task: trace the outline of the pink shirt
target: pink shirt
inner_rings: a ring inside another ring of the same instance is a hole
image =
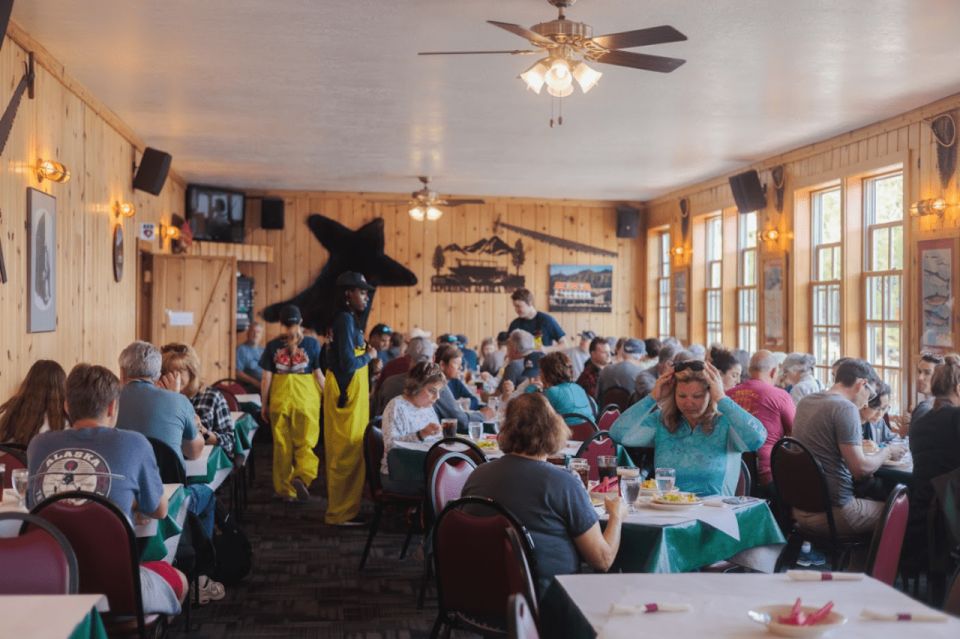
[[[795,405],[790,395],[784,390],[758,380],[750,379],[730,389],[726,394],[745,410],[750,413],[762,423],[767,432],[766,441],[757,452],[758,469],[761,484],[769,483],[772,479],[770,464],[771,451],[777,441],[791,433],[795,414]]]

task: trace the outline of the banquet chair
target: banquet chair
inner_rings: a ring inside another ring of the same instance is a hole
[[[424,477],[429,480],[433,467],[438,459],[448,452],[460,452],[472,459],[477,466],[488,461],[486,455],[480,447],[474,442],[464,437],[444,437],[431,445],[426,455],[424,463]]]
[[[599,473],[597,465],[597,458],[602,455],[617,456],[617,446],[608,431],[597,431],[590,436],[580,447],[574,457],[588,460],[590,465],[589,475],[589,479],[594,480],[599,480]]]
[[[587,396],[590,404],[593,417],[596,419],[599,417],[600,413],[598,404],[595,398],[588,394]]]
[[[598,431],[597,427],[592,418],[576,413],[565,413],[561,415],[571,432],[571,439],[575,441],[585,441]]]
[[[621,411],[615,407],[604,411],[597,420],[597,426],[599,430],[609,431],[611,427],[621,415]]]
[[[433,534],[433,552],[439,611],[430,637],[439,637],[441,630],[462,629],[487,635],[504,636],[508,632],[507,605],[510,596],[518,592],[524,593],[529,601],[536,601],[536,573],[533,561],[533,543],[528,532],[507,509],[492,499],[477,497],[464,497],[448,504],[438,517]]]
[[[27,460],[25,450],[10,444],[0,444],[0,463],[5,464],[6,470],[3,480],[3,484],[0,488],[5,489],[12,488],[12,470],[16,469],[27,468]]]
[[[740,472],[737,485],[735,491],[735,496],[751,496],[753,481],[750,468],[747,462],[741,457]]]
[[[615,405],[617,409],[623,412],[630,406],[632,391],[620,386],[614,386],[607,389],[601,394],[599,404],[604,407],[605,412],[611,403]]]
[[[173,449],[164,442],[157,439],[148,437],[148,440],[153,448],[161,478],[164,483],[177,483],[186,485],[187,479],[185,468],[179,457]]]
[[[139,558],[135,533],[125,514],[109,500],[97,494],[79,491],[70,491],[51,496],[35,506],[31,512],[56,526],[68,540],[76,555],[79,568],[79,593],[84,594],[104,594],[107,598],[110,611],[104,618],[110,637],[136,633],[142,639],[146,639],[148,629],[155,630],[157,625],[164,622],[163,616],[156,614],[144,615],[142,603]]]
[[[897,577],[903,542],[907,526],[909,510],[909,500],[907,487],[902,484],[897,484],[887,498],[883,513],[874,531],[868,555],[866,573],[892,587]]]
[[[518,593],[510,596],[508,603],[508,635],[509,639],[539,639],[540,635],[534,618],[527,603],[524,593]]]
[[[804,540],[824,548],[830,553],[832,570],[840,570],[846,563],[852,550],[866,545],[870,535],[841,536],[837,531],[826,480],[821,465],[807,448],[799,441],[790,437],[784,437],[775,444],[771,453],[771,471],[779,499],[791,513],[793,508],[812,513],[825,513],[828,529],[828,535],[806,529],[802,529],[797,522],[793,523],[787,542],[776,563],[775,572],[794,565]]]
[[[423,497],[419,495],[411,495],[387,491],[382,486],[380,476],[380,467],[384,452],[384,448],[382,431],[378,426],[381,418],[377,417],[369,423],[364,434],[363,444],[366,478],[371,498],[375,505],[374,515],[371,521],[367,540],[361,558],[359,568],[364,568],[384,510],[388,506],[398,506],[404,508],[415,508],[419,514]],[[401,559],[405,556],[406,550],[418,517],[415,515],[410,518],[406,539],[401,554]]]
[[[66,537],[51,523],[34,515],[18,512],[0,513],[0,521],[19,521],[24,522],[17,537],[0,538],[0,565],[4,568],[0,580],[0,595],[68,595],[77,593],[79,573],[76,555]]]

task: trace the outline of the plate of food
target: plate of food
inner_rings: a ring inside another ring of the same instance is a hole
[[[799,598],[792,606],[788,604],[764,606],[748,612],[748,616],[755,622],[766,626],[769,632],[778,636],[793,637],[820,637],[831,630],[844,624],[848,620],[843,615],[832,610],[834,602],[829,602],[822,607],[808,606],[803,606]]]
[[[659,491],[655,479],[647,479],[642,482],[639,495],[644,496],[655,496],[659,495]]]
[[[694,494],[685,492],[676,491],[662,494],[651,499],[650,504],[651,508],[666,510],[680,510],[702,505],[705,502]]]
[[[494,450],[498,448],[498,443],[496,439],[481,439],[475,442],[481,449],[486,450]]]

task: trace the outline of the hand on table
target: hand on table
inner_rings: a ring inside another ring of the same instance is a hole
[[[439,434],[441,431],[441,426],[436,423],[430,423],[418,431],[421,438],[422,439]]]
[[[889,451],[889,459],[895,461],[899,460],[905,455],[907,448],[902,444],[890,444],[886,447]]]
[[[618,494],[604,496],[604,503],[605,509],[610,519],[622,520],[626,515],[628,511],[626,503],[622,500]]]

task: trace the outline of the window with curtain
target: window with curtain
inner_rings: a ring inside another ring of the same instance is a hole
[[[705,331],[707,345],[723,342],[722,331],[722,257],[723,253],[722,240],[722,216],[718,214],[707,219],[705,223]]]
[[[671,336],[671,318],[670,265],[671,254],[670,233],[666,231],[660,231],[657,236],[658,256],[657,282],[658,298],[658,337],[662,339]]]
[[[811,226],[812,246],[810,322],[812,333],[813,354],[816,360],[816,376],[825,387],[831,385],[831,363],[841,356],[841,283],[843,271],[842,254],[842,216],[841,191],[840,186],[811,193]]]
[[[753,354],[758,348],[758,243],[757,212],[737,214],[738,226],[738,275],[737,298],[737,347]]]
[[[891,389],[890,412],[895,415],[900,415],[904,391],[903,322],[903,273],[904,251],[903,188],[902,171],[866,179],[863,183],[863,194],[865,241],[863,292],[865,302],[864,351],[868,360]]]

